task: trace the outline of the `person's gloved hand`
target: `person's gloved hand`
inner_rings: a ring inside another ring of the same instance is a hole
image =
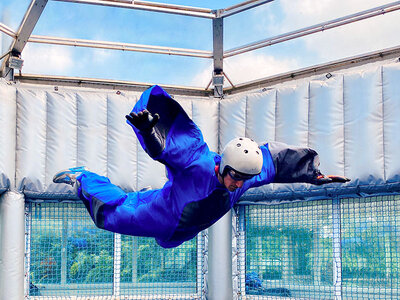
[[[313,184],[318,185],[326,184],[328,183],[332,183],[336,182],[343,183],[350,181],[351,179],[348,178],[343,176],[333,175],[327,175],[319,174],[314,181]]]
[[[141,111],[136,114],[135,112],[131,112],[130,114],[125,116],[129,123],[136,127],[139,131],[145,131],[143,132],[150,131],[154,127],[160,118],[160,116],[156,113],[155,112],[154,117],[149,111],[145,109],[145,110]]]

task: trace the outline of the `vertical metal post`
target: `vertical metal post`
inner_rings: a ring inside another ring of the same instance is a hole
[[[323,257],[323,253],[321,253],[321,249],[320,245],[321,235],[320,228],[323,228],[317,226],[317,227],[313,229],[313,244],[312,248],[313,258],[313,267],[312,265],[313,273],[313,279],[314,285],[320,285],[321,283],[321,264],[322,260],[321,257]]]
[[[219,97],[220,99],[223,95],[223,85],[224,81],[223,64],[223,18],[219,17],[221,11],[217,9],[216,14],[217,18],[213,18],[213,61],[214,65],[213,76],[212,80],[214,88],[214,97]]]
[[[202,291],[203,285],[203,275],[205,259],[204,261],[203,257],[204,259],[204,232],[201,232],[197,237],[197,258],[196,267],[197,271],[196,273],[196,277],[197,295],[201,297],[203,290]]]
[[[238,300],[239,288],[240,283],[239,278],[239,273],[240,275],[239,268],[239,245],[238,241],[239,237],[239,227],[238,223],[239,221],[238,216],[238,212],[235,208],[232,211],[232,285],[233,295],[232,300]]]
[[[232,300],[233,293],[232,280],[232,214],[231,211],[209,228],[209,240],[208,247],[209,251],[208,262],[208,300]]]
[[[64,285],[67,283],[67,262],[68,256],[67,258],[68,237],[68,220],[69,216],[68,211],[70,211],[70,208],[68,203],[66,203],[66,204],[62,206],[62,235],[61,242],[62,246],[61,251],[61,284]]]
[[[332,201],[333,223],[333,272],[334,296],[334,300],[342,300],[342,278],[341,255],[341,220],[340,201],[339,197],[335,197]]]
[[[246,266],[246,241],[245,236],[246,232],[245,219],[245,206],[240,205],[238,210],[239,226],[238,235],[239,233],[238,242],[238,252],[239,250],[238,258],[238,262],[239,282],[239,292],[243,295],[245,295],[245,288]]]
[[[291,236],[287,235],[284,235],[282,239],[282,248],[283,248],[282,252],[283,262],[284,260],[282,279],[287,282],[292,280],[293,278],[293,269],[294,271],[293,258],[294,254],[293,253],[293,242]]]
[[[24,196],[16,192],[10,191],[3,194],[0,199],[0,220],[1,224],[0,241],[0,299],[24,299],[24,264],[25,232],[25,217]]]
[[[113,288],[113,296],[117,296],[116,297],[120,295],[120,287],[121,267],[121,252],[122,246],[121,235],[116,233],[114,235],[114,267]]]
[[[30,292],[30,273],[31,245],[31,232],[32,210],[32,203],[28,204],[30,205],[25,205],[25,260],[24,264],[25,268],[24,273],[25,271],[24,278],[24,284],[25,298],[28,299]],[[0,285],[0,289],[1,291],[1,287]]]
[[[132,239],[132,245],[133,249],[132,254],[132,281],[133,283],[137,283],[138,281],[138,242],[138,237],[133,236]]]

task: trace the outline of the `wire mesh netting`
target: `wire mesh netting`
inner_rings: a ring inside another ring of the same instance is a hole
[[[67,202],[51,203],[30,201],[26,203],[27,213],[27,255],[26,266],[29,276],[28,299],[36,296],[49,297],[74,298],[78,297],[100,299],[109,299],[115,297],[137,297],[147,299],[157,297],[161,299],[184,298],[200,298],[201,285],[198,273],[197,241],[194,239],[174,249],[164,249],[157,245],[152,238],[126,236],[113,233],[96,228],[83,205],[77,202]]]
[[[309,299],[332,299],[339,293],[340,299],[399,299],[400,293],[399,277],[400,273],[400,217],[399,213],[400,203],[400,195],[363,198],[354,198],[304,202],[266,206],[259,205],[247,206],[243,209],[244,213],[245,243],[241,246],[245,248],[245,293],[253,298],[260,299],[271,296],[291,297]],[[341,205],[335,206],[335,201]]]
[[[399,282],[400,272],[400,196],[387,196],[385,197],[376,197],[357,199],[344,199],[341,206],[342,216],[342,269],[343,291],[343,299],[399,299],[400,295],[400,286]]]

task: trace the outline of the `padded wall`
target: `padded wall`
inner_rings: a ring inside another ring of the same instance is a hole
[[[311,147],[319,152],[321,164],[320,168],[323,173],[343,175],[353,180],[343,185],[333,184],[319,187],[306,184],[275,184],[273,189],[269,187],[250,190],[243,199],[250,201],[257,200],[268,201],[272,199],[311,197],[323,197],[335,194],[372,193],[400,190],[400,157],[397,152],[400,147],[400,62],[396,62],[379,66],[373,65],[344,72],[333,73],[329,79],[324,76],[286,83],[236,96],[230,97],[221,101],[221,125],[220,129],[221,143],[226,143],[232,136],[244,134],[260,143],[271,141],[277,141],[295,145]]]
[[[74,90],[68,89],[55,91],[50,88],[43,88],[23,84],[17,87],[17,141],[16,154],[17,158],[16,169],[16,187],[30,197],[73,197],[72,190],[69,186],[52,183],[52,178],[57,171],[71,167],[85,165],[92,171],[110,178],[112,182],[128,191],[137,190],[150,186],[154,188],[161,188],[167,179],[164,166],[148,157],[141,147],[132,129],[125,121],[125,115],[129,113],[141,94],[117,92]],[[218,101],[212,100],[197,99],[189,97],[176,97],[187,113],[199,126],[203,132],[205,139],[213,150],[217,150],[218,144]]]
[[[9,187],[14,185],[15,171],[15,146],[16,140],[15,136],[16,130],[16,88],[10,84],[6,83],[4,80],[0,79],[0,192],[7,190]]]
[[[231,139],[237,136],[248,136],[260,143],[276,141],[294,145],[311,147],[319,152],[322,173],[348,176],[353,180],[345,185],[333,184],[320,187],[304,184],[272,184],[248,191],[242,201],[266,201],[307,197],[324,197],[337,194],[372,193],[400,191],[400,134],[400,62],[386,62],[380,65],[374,64],[332,73],[329,79],[323,76],[288,82],[219,99],[195,97],[175,97],[202,131],[205,139],[212,150],[218,151]],[[131,128],[125,122],[124,116],[130,111],[141,93],[77,88],[58,88],[25,84],[10,84],[0,81],[0,119],[1,125],[0,162],[1,188],[6,189],[10,180],[17,189],[32,197],[73,197],[69,186],[52,184],[52,177],[57,171],[73,166],[86,165],[89,169],[106,176],[127,191],[141,189],[146,187],[159,188],[167,181],[164,166],[150,159],[140,146]]]

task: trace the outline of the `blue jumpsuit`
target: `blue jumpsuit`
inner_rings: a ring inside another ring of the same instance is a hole
[[[230,193],[224,186],[219,183],[214,167],[220,163],[221,157],[217,153],[210,151],[203,139],[201,131],[187,115],[179,104],[158,86],[154,86],[142,94],[132,111],[137,112],[147,109],[152,114],[159,113],[160,119],[154,128],[157,140],[162,146],[162,151],[151,151],[151,140],[131,125],[135,132],[142,146],[152,158],[164,164],[167,170],[169,179],[161,189],[126,193],[120,188],[112,184],[108,178],[86,171],[78,177],[79,185],[78,194],[83,201],[94,222],[99,228],[128,235],[154,237],[159,245],[166,248],[175,247],[194,237],[201,231],[212,225],[232,208],[246,190],[273,182],[276,174],[276,168],[267,144],[260,147],[263,155],[263,166],[260,174],[244,182],[243,186]]]

